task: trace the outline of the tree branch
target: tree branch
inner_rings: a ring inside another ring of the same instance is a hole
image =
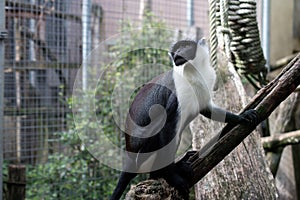
[[[296,131],[294,131],[286,133],[281,134],[277,134],[267,137],[261,138],[261,141],[263,146],[265,150],[270,151],[275,150],[279,148],[284,147],[288,145],[300,144],[300,130]]]
[[[283,69],[282,73],[265,87],[261,89],[248,105],[247,105],[243,111],[250,109],[256,109],[258,113],[259,119],[259,123],[248,126],[239,125],[235,127],[229,126],[231,125],[226,125],[222,131],[225,129],[227,133],[223,137],[219,139],[213,138],[212,141],[218,141],[215,143],[207,145],[201,150],[196,154],[190,158],[194,172],[194,176],[189,185],[192,186],[200,180],[212,169],[221,161],[236,147],[255,129],[257,125],[268,117],[280,103],[286,99],[297,87],[300,83],[300,54],[298,54],[295,59],[291,61],[287,67]]]

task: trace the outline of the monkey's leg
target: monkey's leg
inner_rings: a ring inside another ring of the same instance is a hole
[[[189,166],[191,165],[191,161],[188,160],[197,153],[199,153],[198,152],[194,150],[189,150],[191,151],[187,151],[183,157],[178,160],[175,164],[177,167],[179,171],[180,175],[186,177],[187,179],[191,179],[193,175],[193,169]]]
[[[111,200],[119,200],[121,197],[124,191],[131,180],[137,175],[136,173],[122,172],[119,179],[118,183],[110,199]]]
[[[167,181],[169,185],[177,189],[179,193],[182,197],[183,199],[188,200],[189,198],[189,178],[191,178],[192,170],[192,168],[188,165],[182,162],[181,162],[177,164],[173,163],[166,167],[160,170],[155,171],[150,173],[150,178],[156,179],[159,178],[163,178]]]

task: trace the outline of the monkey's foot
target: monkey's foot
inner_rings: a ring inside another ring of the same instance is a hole
[[[191,166],[192,162],[190,159],[193,156],[198,152],[196,151],[187,151],[185,154],[179,161],[175,163],[176,167],[176,170],[178,174],[184,177],[189,181],[190,181],[193,176],[193,170]]]
[[[182,197],[183,198],[188,200],[189,194],[189,180],[192,178],[193,174],[192,168],[191,168],[189,163],[185,161],[181,161],[177,163],[173,163],[166,167],[160,170],[153,172],[150,174],[150,178],[155,178],[153,179],[161,178],[165,179],[168,183],[168,184],[176,189]]]
[[[173,175],[169,174],[169,176],[164,176],[163,178],[167,181],[169,185],[173,186],[179,192],[180,196],[182,196],[183,199],[188,200],[189,198],[189,184],[186,179],[178,174],[174,173]]]

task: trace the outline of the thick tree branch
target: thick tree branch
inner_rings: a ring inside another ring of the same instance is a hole
[[[296,58],[284,69],[280,75],[265,87],[259,91],[256,95],[243,111],[250,109],[256,109],[258,113],[259,119],[259,123],[248,126],[238,125],[237,127],[233,127],[228,125],[225,128],[227,133],[214,144],[210,144],[193,156],[190,160],[192,163],[192,167],[194,171],[194,175],[193,179],[190,184],[191,187],[200,180],[213,168],[221,161],[236,147],[255,129],[257,125],[268,117],[279,104],[287,98],[297,87],[300,83],[300,54],[298,54]],[[216,141],[216,137],[212,140]]]
[[[296,131],[281,134],[277,134],[267,137],[261,138],[261,141],[264,148],[265,149],[268,151],[272,151],[277,149],[280,148],[284,147],[288,145],[300,144],[300,130]]]

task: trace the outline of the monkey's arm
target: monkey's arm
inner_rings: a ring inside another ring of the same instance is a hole
[[[257,115],[255,110],[249,110],[245,112],[240,115],[235,114],[223,109],[216,106],[212,104],[211,103],[208,107],[200,111],[200,115],[201,114],[206,117],[215,121],[223,122],[231,124],[251,123],[252,122],[257,119]]]

